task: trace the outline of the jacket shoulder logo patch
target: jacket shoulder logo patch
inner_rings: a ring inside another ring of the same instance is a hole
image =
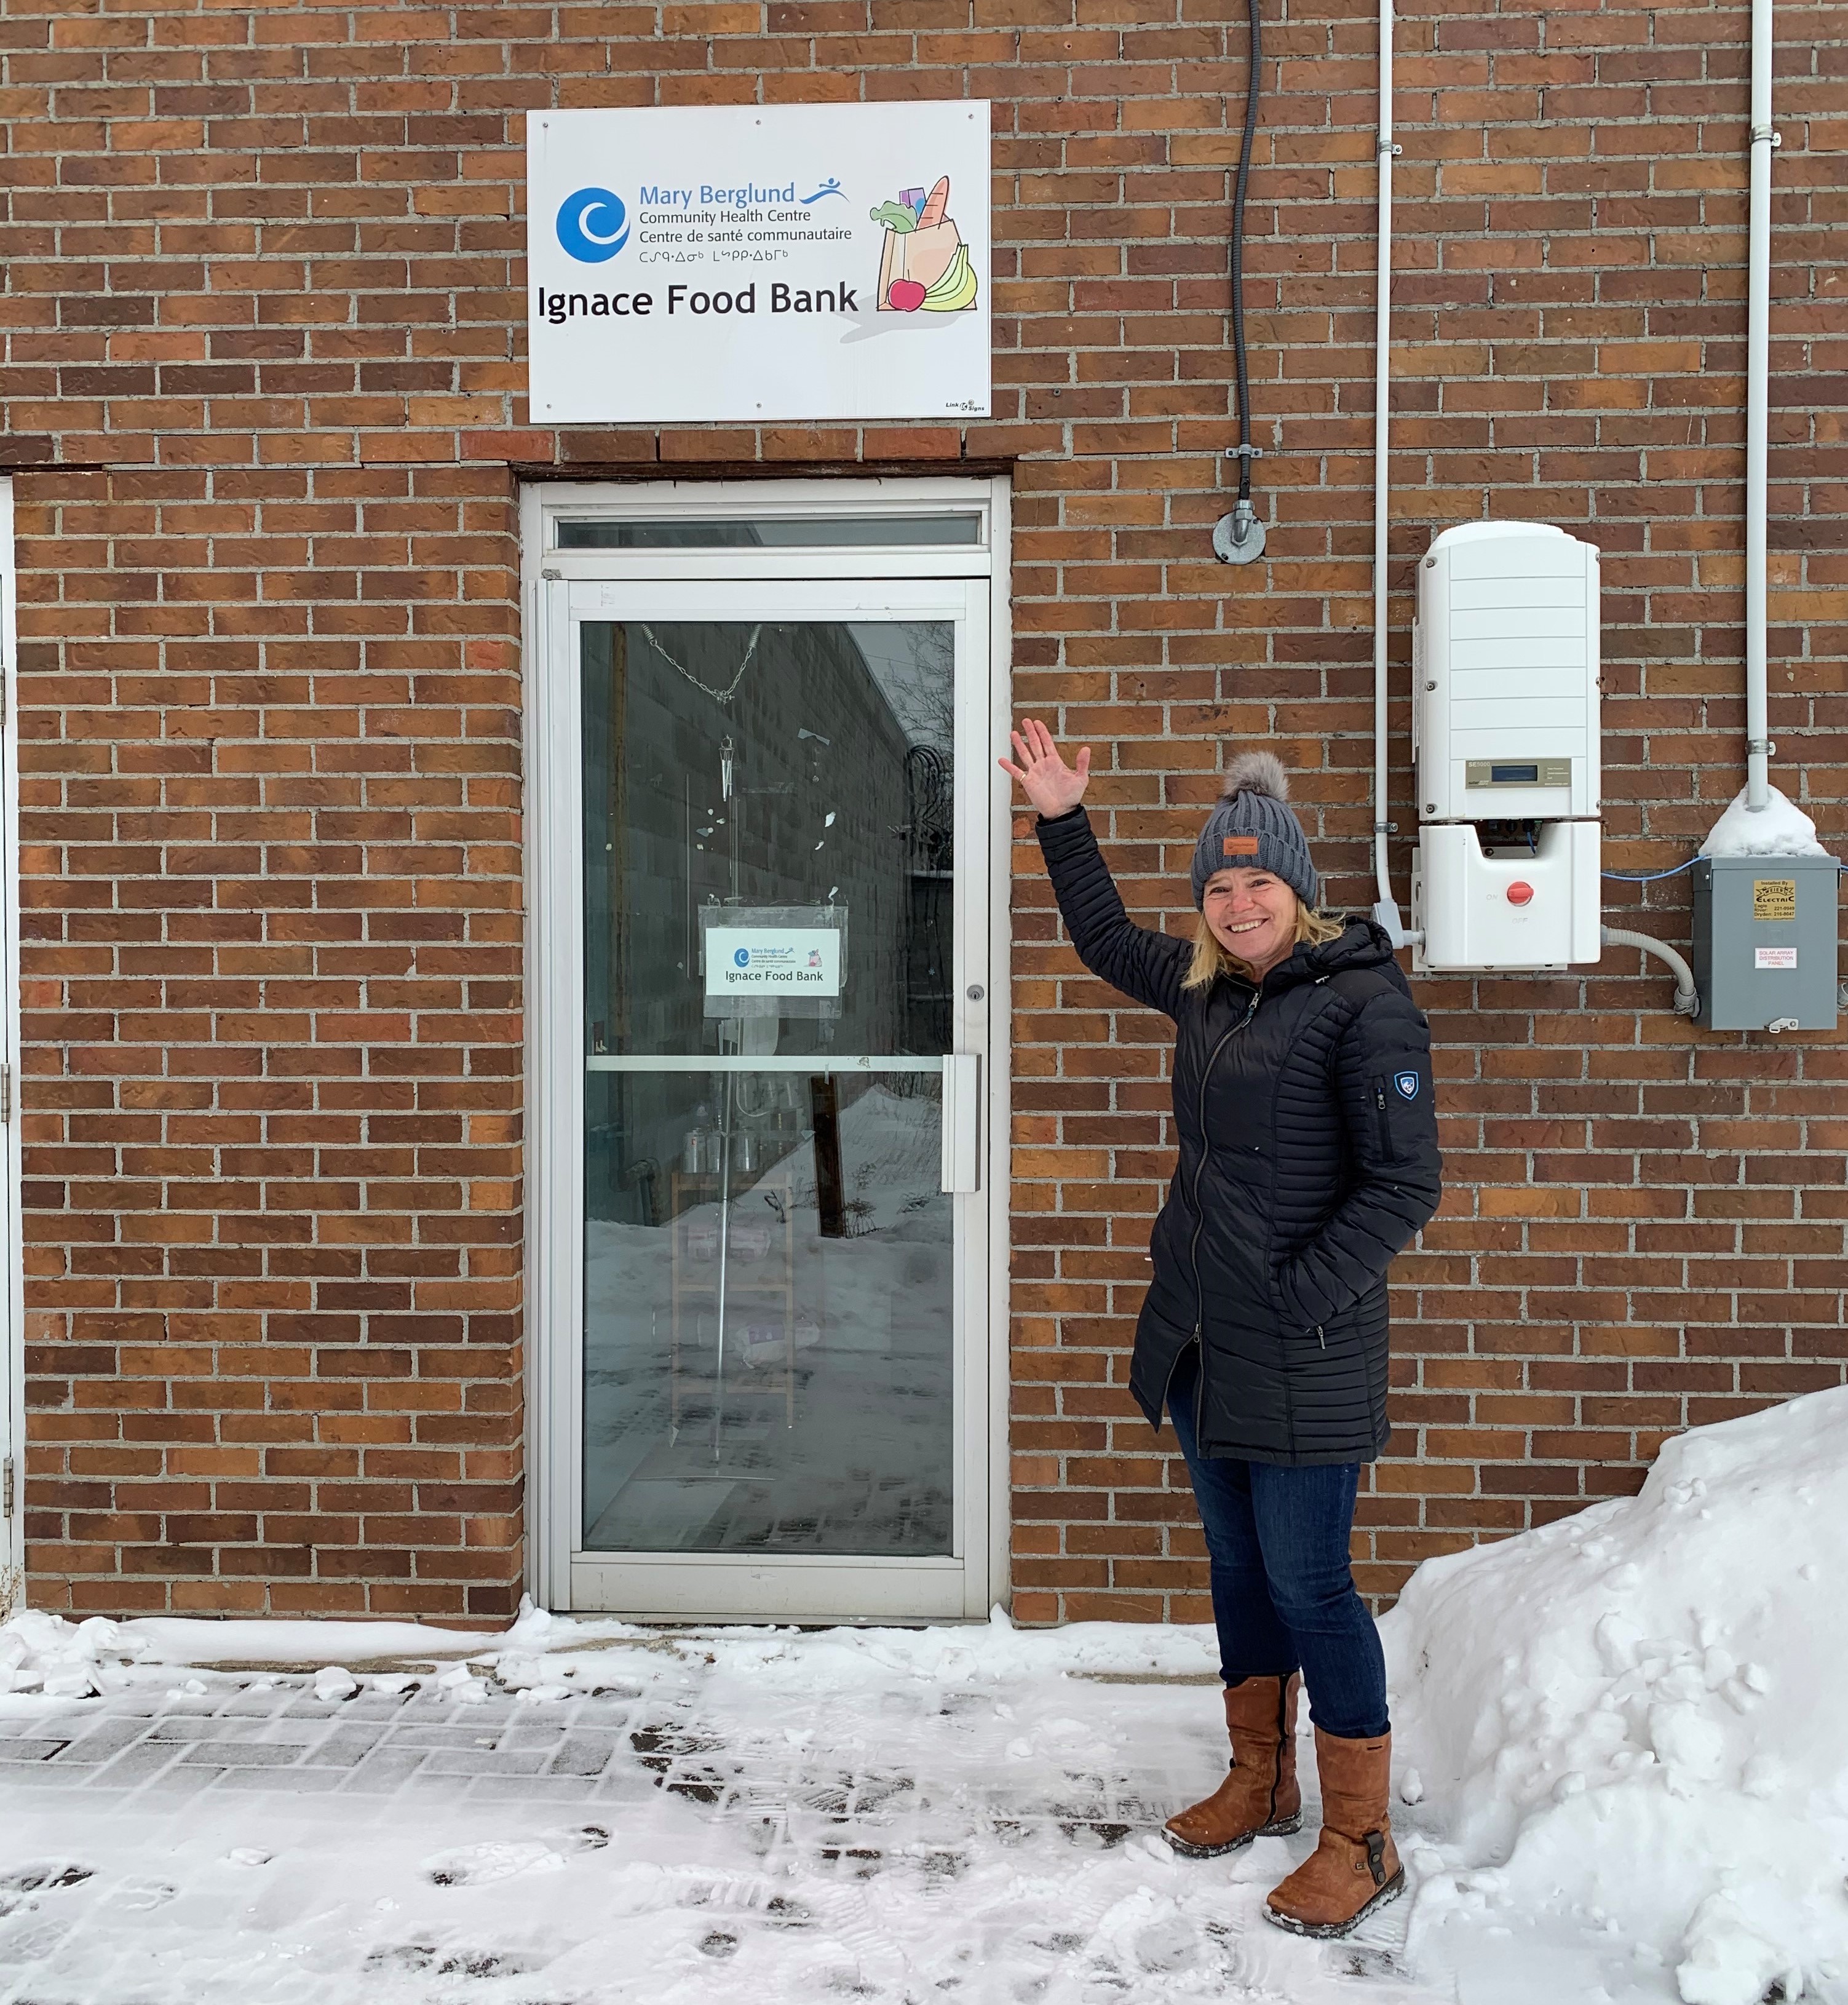
[[[1394,1086],[1402,1098],[1408,1101],[1415,1101],[1420,1090],[1420,1078],[1417,1071],[1403,1070],[1394,1075]]]

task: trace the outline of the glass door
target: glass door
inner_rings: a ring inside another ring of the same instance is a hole
[[[979,1164],[987,952],[987,584],[951,579],[682,582],[606,578],[548,586],[576,715],[574,884],[579,1279],[572,1368],[571,1605],[668,1616],[942,1617],[971,1613],[970,1535],[984,1542],[987,1258]]]

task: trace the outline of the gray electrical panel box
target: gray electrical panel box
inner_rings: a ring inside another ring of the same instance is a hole
[[[1804,855],[1787,857],[1724,856],[1699,859],[1694,866],[1693,967],[1700,1000],[1698,1024],[1714,1029],[1834,1030],[1837,1020],[1838,865],[1832,856]]]

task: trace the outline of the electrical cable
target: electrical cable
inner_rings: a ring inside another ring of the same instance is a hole
[[[1657,881],[1678,876],[1694,866],[1702,859],[1697,855],[1671,869],[1656,873],[1638,874],[1601,872],[1601,876],[1611,880],[1644,883]],[[1838,872],[1848,874],[1848,863],[1837,862]],[[1762,859],[1768,862],[1775,861],[1774,857]]]
[[[1701,859],[1697,855],[1669,870],[1651,873],[1631,873],[1601,872],[1601,876],[1611,880],[1643,883],[1662,880],[1678,876],[1691,869]]]
[[[1249,404],[1249,389],[1243,292],[1244,219],[1250,164],[1255,135],[1259,99],[1262,37],[1259,0],[1249,0],[1249,65],[1243,139],[1234,189],[1231,256],[1232,307],[1239,435],[1239,502],[1249,504],[1252,458]]]

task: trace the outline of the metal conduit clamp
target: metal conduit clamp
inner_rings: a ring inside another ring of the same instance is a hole
[[[1218,519],[1213,531],[1213,547],[1216,557],[1223,563],[1243,564],[1254,561],[1263,552],[1265,538],[1264,525],[1256,514],[1249,493],[1249,469],[1251,461],[1264,456],[1261,449],[1247,443],[1226,448],[1225,456],[1240,461],[1241,479],[1234,511]]]

